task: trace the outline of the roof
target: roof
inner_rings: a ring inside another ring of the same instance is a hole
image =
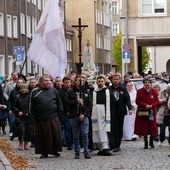
[[[64,29],[68,32],[74,33],[74,29],[66,22],[63,22]]]

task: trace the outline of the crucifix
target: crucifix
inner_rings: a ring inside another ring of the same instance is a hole
[[[81,69],[82,61],[81,63],[82,51],[82,31],[86,28],[84,27],[88,27],[88,25],[81,25],[81,18],[79,18],[78,21],[79,24],[77,25],[72,25],[72,27],[74,27],[77,31],[78,29],[78,33],[79,45],[79,55],[78,53],[79,59],[79,67],[80,81],[80,93],[79,97],[81,98],[82,88],[81,73]],[[78,111],[80,114],[80,108],[81,108],[79,105]]]
[[[79,55],[78,53],[79,59],[79,73],[81,76],[81,66],[82,62],[81,64],[82,50],[82,42],[81,44],[82,40],[82,31],[86,28],[84,27],[88,27],[88,25],[81,25],[81,18],[79,18],[78,23],[79,21],[79,25],[72,25],[72,27],[74,27],[77,31],[78,29],[79,34],[78,32],[79,44]]]

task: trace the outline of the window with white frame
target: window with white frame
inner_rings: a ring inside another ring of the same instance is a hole
[[[109,14],[104,13],[103,16],[104,14],[104,25],[108,27],[110,27],[110,18]]]
[[[36,0],[32,0],[32,3],[36,5]]]
[[[0,13],[0,36],[3,36],[4,34],[4,22],[3,15],[4,14]]]
[[[141,0],[141,14],[144,15],[158,15],[158,16],[162,15],[166,15],[167,11],[167,0]]]
[[[103,48],[102,37],[102,35],[101,34],[97,34],[96,37],[96,44],[97,48]]]
[[[42,7],[44,10],[45,5],[47,1],[48,0],[42,0]]]
[[[112,5],[112,14],[114,15],[118,15],[118,2],[114,2],[113,0]]]
[[[32,20],[32,34],[33,36],[35,32],[37,27],[37,19],[33,17]]]
[[[119,23],[115,22],[113,23],[112,24],[112,36],[116,36],[119,32]]]
[[[27,72],[30,73],[31,73],[31,61],[28,57],[27,59],[27,63],[26,61],[27,65]]]
[[[13,36],[14,38],[18,38],[18,33],[17,24],[18,26],[17,21],[17,16],[13,16]]]
[[[41,10],[41,0],[38,0],[38,5],[37,5],[39,10]]]
[[[106,36],[104,36],[104,49],[106,50],[110,50],[110,38]]]
[[[7,35],[8,37],[12,37],[12,24],[11,15],[7,15]]]
[[[21,32],[23,34],[25,34],[25,15],[21,13],[20,16],[21,24],[20,22]]]
[[[39,75],[42,76],[42,71],[43,73],[42,67],[39,66]]]
[[[8,56],[8,73],[12,73],[13,69],[13,57],[12,56]]]
[[[31,37],[31,20],[30,16],[27,16],[27,37]]]
[[[4,55],[0,55],[0,75],[5,75],[5,59]]]
[[[72,50],[72,41],[70,39],[66,39],[66,47],[68,52],[71,52]]]
[[[96,12],[96,23],[101,24],[102,24],[102,12],[101,11],[97,9]]]

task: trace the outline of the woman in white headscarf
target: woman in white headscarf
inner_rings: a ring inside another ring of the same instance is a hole
[[[124,118],[123,132],[123,136],[124,140],[135,140],[139,138],[139,136],[134,134],[134,128],[136,113],[137,106],[135,102],[136,98],[136,92],[137,94],[135,86],[133,82],[128,82],[126,86],[128,93],[129,93],[132,107],[132,115],[128,115],[128,113]]]

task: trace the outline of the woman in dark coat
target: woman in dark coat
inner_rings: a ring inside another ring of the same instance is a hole
[[[6,133],[5,131],[6,121],[8,117],[8,111],[7,102],[4,96],[3,95],[2,87],[0,84],[0,129],[2,126],[2,131],[4,136]],[[1,128],[0,131],[1,133]]]
[[[153,137],[158,135],[158,129],[156,123],[156,108],[159,103],[157,94],[156,90],[151,87],[151,79],[147,78],[144,78],[143,82],[145,86],[137,91],[136,103],[138,106],[135,123],[135,131],[134,133],[141,136],[144,136],[144,149],[148,149],[148,144],[147,135],[150,135],[150,142],[149,144],[151,148],[154,148],[153,139]],[[149,115],[147,116],[139,116],[139,111],[141,108],[144,109],[149,112]]]
[[[28,90],[28,85],[24,83],[21,85],[21,89],[19,93],[16,97],[16,98],[12,104],[12,110],[16,115],[16,122],[15,122],[17,126],[14,132],[14,134],[16,129],[18,133],[19,146],[18,149],[21,150],[23,149],[23,141],[24,143],[24,148],[25,150],[29,150],[28,145],[29,140],[30,142],[31,128],[31,119],[29,111],[29,100],[30,96]]]

